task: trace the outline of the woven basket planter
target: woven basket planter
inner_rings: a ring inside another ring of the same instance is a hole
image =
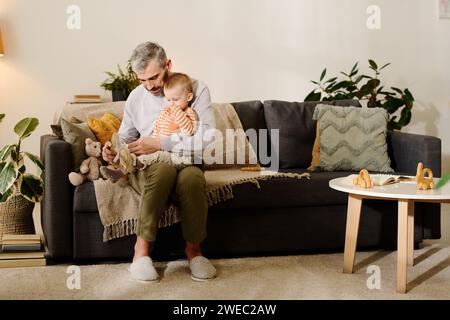
[[[15,194],[7,201],[0,204],[0,240],[4,234],[34,234],[35,232],[32,214],[34,207],[34,203],[29,201],[20,194]]]

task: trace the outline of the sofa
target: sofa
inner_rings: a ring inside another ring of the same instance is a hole
[[[208,215],[208,237],[202,244],[203,252],[210,257],[225,257],[277,255],[343,251],[346,225],[347,194],[330,189],[328,184],[331,179],[346,176],[352,172],[313,172],[310,179],[274,178],[260,182],[261,189],[250,183],[233,186],[234,198],[210,207]],[[102,241],[103,227],[99,218],[93,182],[87,182],[75,188],[68,182],[67,175],[72,169],[71,148],[68,143],[52,135],[41,136],[40,152],[45,166],[45,194],[41,207],[41,221],[48,251],[48,258],[58,261],[82,261],[96,259],[128,259],[132,257],[135,235],[106,242]],[[293,172],[305,172],[311,161],[311,153],[316,133],[316,123],[312,117],[317,102],[291,102],[272,100],[268,101],[249,101],[232,103],[245,129],[280,129],[279,142],[280,171]],[[438,137],[387,131],[388,153],[395,173],[415,175],[417,163],[421,161],[434,172],[435,177],[441,176],[441,142]],[[358,242],[358,249],[395,249],[397,238],[397,203],[390,201],[366,200],[363,203]],[[414,237],[416,247],[425,239],[440,239],[440,204],[415,203],[415,216]],[[179,223],[159,230],[152,254],[153,259],[175,259],[183,256],[184,244]],[[327,103],[339,106],[361,106],[357,100],[345,101],[332,101]],[[270,133],[267,137],[270,146]]]

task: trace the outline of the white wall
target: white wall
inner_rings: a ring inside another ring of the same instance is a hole
[[[14,137],[10,130],[17,121],[26,116],[37,116],[41,123],[38,131],[23,146],[38,154],[40,135],[48,132],[55,111],[75,94],[87,93],[107,95],[98,85],[105,79],[104,70],[115,70],[117,63],[125,64],[134,47],[141,42],[151,39],[160,42],[173,60],[175,70],[185,72],[206,82],[210,87],[214,101],[236,101],[254,99],[276,99],[301,101],[312,88],[309,80],[318,78],[320,72],[326,65],[331,73],[349,69],[357,60],[365,67],[368,57],[380,63],[391,62],[382,79],[389,85],[410,88],[416,99],[412,123],[405,131],[437,135],[443,139],[444,170],[450,171],[450,146],[448,138],[450,131],[450,20],[438,20],[437,15],[437,0],[302,0],[169,0],[163,1],[133,0],[126,1],[112,0],[0,0],[0,23],[7,52],[5,57],[0,59],[0,112],[7,112],[7,117],[0,127],[0,145],[11,142]],[[81,7],[81,30],[68,30],[66,26],[66,9],[72,3]],[[369,30],[366,26],[367,15],[366,10],[369,5],[378,5],[381,9],[381,30]]]

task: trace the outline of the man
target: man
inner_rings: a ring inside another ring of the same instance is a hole
[[[151,165],[143,171],[138,171],[129,177],[130,183],[141,195],[141,203],[138,215],[137,239],[135,244],[133,261],[129,269],[134,279],[148,281],[159,280],[150,256],[152,245],[156,238],[159,219],[164,212],[167,203],[172,195],[179,203],[181,208],[183,237],[186,241],[185,253],[189,261],[192,279],[202,281],[215,278],[216,270],[209,260],[202,256],[200,244],[206,237],[206,222],[208,206],[205,177],[203,171],[197,166],[189,166],[178,171],[171,165],[160,162]],[[192,136],[176,133],[169,137],[152,137],[155,121],[158,115],[166,106],[163,90],[164,82],[171,73],[172,64],[162,47],[155,43],[147,42],[138,46],[134,51],[130,60],[131,66],[142,84],[132,91],[126,102],[123,119],[118,133],[121,141],[128,144],[129,151],[137,156],[163,150],[180,154],[196,156],[206,144],[203,135],[205,131],[215,127],[209,90],[201,81],[193,80],[194,97],[191,106],[199,117],[199,126],[196,133]],[[104,145],[102,152],[103,159],[109,162],[113,160],[116,154],[111,148],[111,141]]]

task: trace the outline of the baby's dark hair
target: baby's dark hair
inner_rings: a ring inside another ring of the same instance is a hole
[[[183,87],[184,91],[185,89],[187,93],[193,93],[193,89],[192,82],[189,76],[183,73],[172,73],[167,79],[164,85],[164,89],[170,89],[174,87],[179,85]]]

